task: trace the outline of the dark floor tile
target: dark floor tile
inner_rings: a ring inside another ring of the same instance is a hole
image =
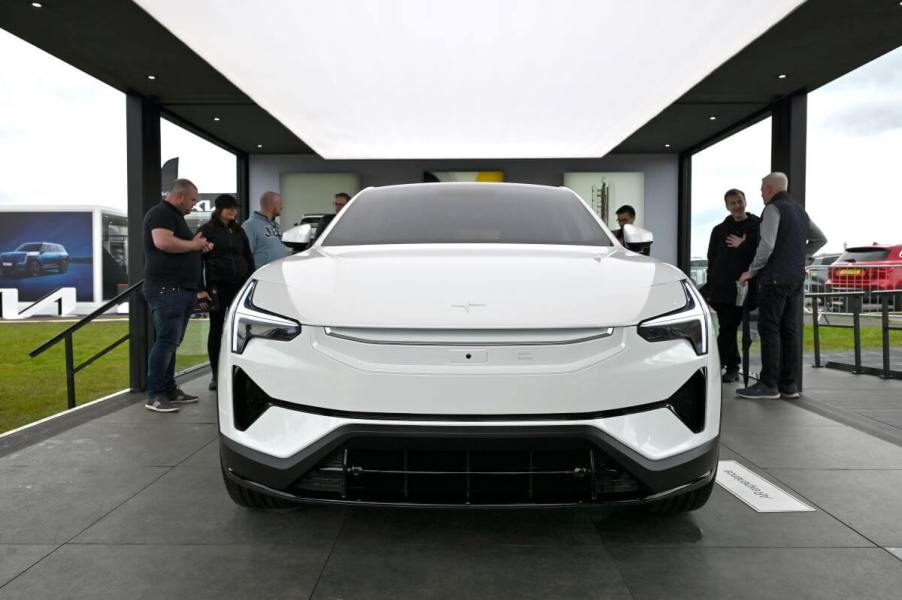
[[[858,411],[858,414],[891,426],[902,429],[902,398],[897,401],[900,406],[898,409],[880,410],[862,410]]]
[[[28,465],[53,466],[62,468],[84,466],[118,468],[133,468],[141,466],[174,466],[219,436],[216,426],[207,424],[183,424],[159,422],[144,424],[111,423],[93,422],[82,425],[0,459],[0,465]],[[163,420],[167,414],[156,414]]]
[[[0,587],[1,587],[55,549],[57,545],[0,545]]]
[[[162,475],[167,469],[134,467],[126,469],[66,468],[20,466],[0,467],[0,544],[44,544],[65,542]]]
[[[881,549],[745,548],[686,548],[682,549],[621,546],[610,549],[635,600],[701,600],[790,598],[794,600],[821,600],[840,599],[897,600],[902,586],[902,563]]]
[[[217,408],[215,396],[211,396],[212,392],[195,391],[200,397],[199,402],[194,404],[182,405],[179,412],[162,414],[147,410],[144,406],[144,398],[134,403],[97,419],[96,422],[105,423],[144,424],[173,423],[194,423],[213,424],[217,423]]]
[[[408,510],[374,508],[354,510],[343,527],[341,537],[342,543],[460,544],[477,546],[496,544],[519,545],[580,545],[601,543],[585,509],[531,510]]]
[[[0,590],[0,599],[87,598],[98,600],[189,598],[193,600],[235,598],[271,599],[282,598],[307,598],[311,592],[327,555],[329,547],[307,547],[301,552],[285,552],[283,547],[263,546],[132,546],[66,545],[23,575]]]
[[[802,426],[841,427],[841,424],[833,420],[813,413],[786,401],[773,401],[751,400],[736,398],[731,396],[723,398],[722,428],[739,427],[789,427]]]
[[[699,510],[681,515],[659,515],[646,513],[640,509],[599,510],[592,516],[603,543],[611,545],[633,544],[646,546],[759,547],[873,547],[872,543],[822,511],[790,513],[757,513],[720,486],[716,486],[707,504]]]
[[[849,427],[824,427],[796,426],[791,428],[781,427],[750,427],[746,428],[730,427],[724,429],[721,439],[722,444],[739,453],[755,465],[764,468],[788,468],[885,469],[902,468],[902,447],[878,439]]]
[[[772,470],[769,474],[790,486],[798,492],[860,533],[882,546],[902,547],[902,470]],[[897,466],[902,469],[902,463]]]
[[[178,466],[191,467],[207,467],[220,469],[220,443],[217,438],[199,450]]]
[[[288,544],[332,543],[336,537],[347,512],[344,508],[305,506],[288,511],[265,511],[248,509],[234,504],[225,490],[220,469],[182,467],[173,470],[79,536],[76,541],[82,543],[215,544]]]
[[[457,599],[474,598],[500,600],[509,598],[518,600],[560,598],[601,599],[627,599],[631,597],[607,551],[600,546],[572,547],[465,545],[419,545],[397,544],[372,546],[363,544],[339,542],[332,555],[318,584],[314,598],[323,600],[436,599],[442,598]]]

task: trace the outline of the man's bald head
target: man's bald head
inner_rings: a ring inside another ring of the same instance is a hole
[[[783,172],[773,172],[762,178],[761,190],[762,198],[767,205],[777,193],[788,191],[788,177]]]
[[[283,202],[280,194],[272,191],[268,191],[263,193],[260,199],[260,212],[272,219],[281,215],[283,204]]]
[[[198,191],[196,186],[188,179],[181,178],[173,181],[167,193],[166,200],[168,202],[180,210],[185,215],[189,214],[198,200]]]

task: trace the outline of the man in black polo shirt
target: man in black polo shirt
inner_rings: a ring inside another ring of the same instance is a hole
[[[801,313],[806,256],[811,256],[827,242],[824,234],[810,219],[804,208],[787,194],[788,179],[784,173],[774,172],[762,179],[761,193],[765,205],[760,226],[758,247],[748,271],[741,274],[739,282],[744,284],[754,277],[758,280],[759,330],[761,341],[762,367],[758,384],[736,391],[738,397],[753,399],[794,399],[799,397],[796,379],[801,363]]]
[[[198,198],[198,191],[195,185],[187,179],[179,179],[173,182],[165,200],[148,211],[144,218],[143,237],[145,256],[144,295],[152,312],[155,331],[155,340],[148,357],[148,397],[145,408],[158,412],[177,412],[179,404],[197,402],[197,396],[189,395],[177,387],[174,377],[177,348],[181,342],[196,301],[210,299],[206,292],[198,291],[201,278],[201,253],[210,251],[213,247],[202,234],[193,235],[183,216],[190,213]]]

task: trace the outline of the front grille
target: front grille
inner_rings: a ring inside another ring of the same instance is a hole
[[[637,481],[598,449],[583,440],[538,439],[461,441],[448,439],[418,440],[371,439],[362,438],[351,441],[331,453],[293,485],[293,492],[307,498],[394,503],[482,505],[505,504],[559,504],[586,503],[637,498],[641,490]]]

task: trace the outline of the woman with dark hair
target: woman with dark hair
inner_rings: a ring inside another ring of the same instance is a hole
[[[210,324],[207,347],[213,376],[208,388],[212,390],[217,389],[217,369],[224,321],[229,305],[255,268],[254,260],[246,234],[237,222],[238,202],[234,195],[222,194],[215,199],[215,207],[210,220],[198,229],[213,246],[212,251],[202,255],[203,261],[204,288],[212,297],[212,304],[209,311]]]

